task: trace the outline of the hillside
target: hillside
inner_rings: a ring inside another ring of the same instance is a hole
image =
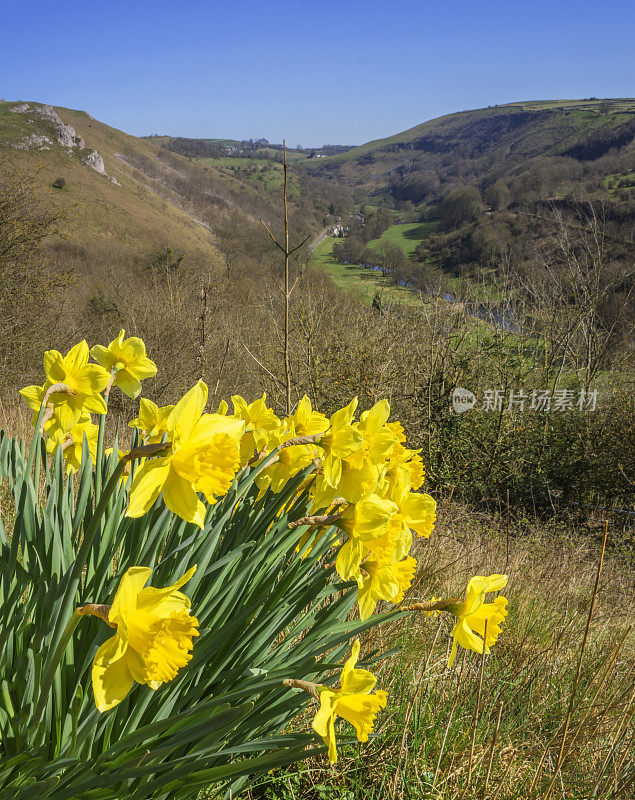
[[[17,165],[31,175],[36,174],[36,186],[49,201],[68,210],[67,245],[95,257],[101,250],[120,251],[125,255],[142,257],[169,245],[190,253],[194,261],[207,260],[220,265],[223,260],[214,236],[210,230],[187,213],[175,197],[170,202],[162,198],[148,177],[131,168],[126,161],[136,154],[158,162],[152,147],[131,136],[95,120],[84,112],[60,108],[53,109],[33,103],[1,103],[0,108],[0,157],[5,164]],[[103,166],[107,174],[101,174],[86,161],[91,158],[96,166]],[[65,183],[62,189],[53,187],[53,182],[61,178]],[[96,151],[101,159],[90,155]]]
[[[228,259],[245,267],[257,265],[264,254],[273,251],[260,223],[261,217],[271,226],[280,217],[280,198],[268,191],[268,185],[245,179],[213,164],[194,161],[163,148],[157,138],[139,139],[96,120],[86,112],[22,102],[1,102],[0,107],[0,160],[6,165],[15,165],[32,175],[43,197],[68,211],[67,243],[58,242],[56,247],[71,248],[86,263],[98,263],[106,250],[110,258],[147,259],[168,246],[186,255],[188,262],[224,269]],[[313,210],[310,204],[298,214],[310,229],[313,219]],[[63,178],[64,188],[55,188],[52,183]]]
[[[222,355],[227,342],[218,320],[229,329],[252,291],[261,294],[280,265],[279,253],[260,221],[279,233],[282,213],[280,182],[273,188],[164,149],[153,141],[140,139],[97,121],[85,112],[27,102],[1,102],[0,107],[0,281],[4,290],[0,302],[0,335],[3,339],[0,382],[25,381],[37,373],[43,339],[61,350],[77,337],[109,339],[123,326],[164,352],[174,374],[165,376],[165,385],[200,372],[198,359],[201,284],[214,288],[215,341]],[[320,228],[314,199],[295,186],[290,195],[289,211],[292,234],[301,240]]]
[[[375,195],[416,203],[436,198],[444,192],[444,184],[473,182],[490,183],[504,176],[520,193],[528,169],[554,173],[552,180],[544,180],[544,186],[536,189],[539,194],[562,193],[572,182],[601,173],[606,176],[622,172],[628,177],[633,160],[633,137],[635,133],[635,100],[631,99],[522,102],[451,114],[431,120],[391,137],[370,142],[341,154],[306,163],[305,167],[310,173],[348,186],[361,188]]]

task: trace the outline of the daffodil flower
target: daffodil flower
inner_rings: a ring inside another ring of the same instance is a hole
[[[390,455],[387,465],[385,477],[388,482],[392,482],[402,480],[409,482],[411,490],[417,490],[422,486],[425,478],[425,473],[421,456],[419,450],[408,449],[404,447],[400,439],[395,445]],[[388,423],[387,427],[394,425],[399,425],[399,423]]]
[[[196,493],[202,491],[209,503],[214,503],[217,496],[225,494],[231,485],[239,464],[239,443],[244,425],[243,421],[216,414],[203,414],[208,394],[207,385],[200,380],[174,407],[167,418],[167,434],[171,446],[167,455],[146,461],[136,473],[132,487],[126,517],[141,517],[148,511],[162,492],[165,505],[178,516],[203,528],[206,509]]]
[[[384,463],[398,441],[394,432],[386,425],[390,412],[390,405],[385,399],[377,403],[369,410],[362,413],[357,428],[362,437],[362,446],[345,459],[353,468],[361,469],[365,460],[369,460],[372,464],[379,465]]]
[[[82,415],[78,424],[74,426],[69,432],[64,432],[59,428],[47,431],[49,435],[46,445],[47,452],[54,455],[59,447],[63,447],[63,454],[67,473],[81,470],[82,457],[84,437],[85,437],[93,464],[96,462],[96,457],[98,434],[99,427],[92,423],[89,415]]]
[[[47,379],[43,387],[29,386],[19,391],[31,409],[38,413],[46,391],[55,384],[65,384],[72,393],[64,392],[56,392],[50,395],[48,402],[52,407],[54,416],[60,428],[67,432],[78,422],[82,412],[101,414],[105,414],[108,408],[100,393],[109,383],[109,374],[102,366],[88,363],[89,355],[88,345],[85,340],[72,348],[65,357],[55,350],[48,350],[44,356],[44,368]]]
[[[342,459],[350,455],[362,446],[363,439],[362,434],[351,424],[358,402],[355,397],[348,406],[335,412],[330,418],[328,430],[318,443],[324,452],[322,459],[322,468],[324,477],[327,483],[334,488],[338,486],[342,473]]]
[[[393,603],[399,603],[404,599],[404,595],[410,586],[415,573],[417,561],[412,557],[408,556],[404,559],[392,565],[369,559],[364,561],[361,568],[365,575],[359,574],[357,578],[358,586],[357,600],[360,612],[360,618],[365,621],[373,614],[377,601],[381,599]]]
[[[335,732],[335,718],[340,717],[351,723],[355,727],[358,741],[365,743],[373,729],[375,717],[380,709],[385,707],[387,702],[387,693],[381,689],[371,694],[377,679],[367,670],[356,668],[360,647],[359,639],[354,642],[351,655],[344,665],[340,678],[340,689],[335,689],[324,686],[319,687],[320,708],[312,723],[312,727],[328,747],[328,755],[331,763],[337,762],[337,750]]]
[[[124,339],[126,330],[122,329],[117,337],[106,347],[99,345],[93,346],[90,352],[96,362],[109,372],[116,370],[114,377],[114,385],[118,386],[124,394],[134,399],[141,393],[141,381],[154,376],[158,370],[156,364],[146,356],[146,348],[144,343],[139,337],[131,337]]]
[[[143,431],[145,435],[145,439],[148,444],[160,442],[164,434],[167,433],[167,419],[175,405],[170,405],[159,408],[154,402],[145,398],[140,398],[139,402],[140,404],[138,417],[129,423],[129,427],[139,429]]]
[[[99,647],[93,661],[92,682],[97,710],[103,712],[119,704],[127,695],[135,682],[146,685],[155,690],[165,682],[172,680],[191,658],[194,637],[198,636],[198,621],[190,612],[190,599],[179,590],[192,576],[196,569],[195,565],[171,586],[161,589],[145,586],[152,572],[149,568],[137,566],[129,568],[122,577],[111,607],[89,606],[78,609],[78,613],[98,616],[116,629],[116,633]]]
[[[329,428],[329,421],[327,417],[321,413],[313,410],[310,399],[305,395],[299,403],[293,415],[285,419],[285,422],[292,432],[292,436],[313,436],[317,434],[323,433]]]
[[[448,605],[445,609],[457,616],[457,622],[452,631],[453,645],[447,666],[451,667],[455,658],[458,644],[467,649],[482,654],[485,646],[485,653],[489,653],[492,645],[496,642],[501,631],[501,625],[507,614],[507,599],[501,596],[497,597],[492,603],[485,603],[485,595],[490,592],[502,590],[507,584],[507,576],[496,574],[487,577],[475,576],[469,581],[464,602]],[[487,619],[487,641],[484,642],[485,623]]]
[[[355,503],[374,493],[377,488],[380,477],[380,468],[369,458],[363,458],[360,463],[360,467],[352,466],[348,459],[343,460],[341,475],[337,488],[334,492],[338,495],[345,498],[351,502]]]
[[[275,493],[280,492],[288,482],[292,478],[307,467],[315,459],[314,448],[306,445],[294,445],[284,448],[279,451],[276,461],[264,470],[256,480],[257,484],[262,491],[269,487]]]
[[[348,534],[348,539],[340,549],[336,561],[336,569],[342,580],[347,580],[357,575],[362,558],[372,549],[374,542],[382,537],[391,518],[397,511],[397,506],[392,502],[375,495],[371,495],[357,503],[349,506],[339,519],[336,524]]]
[[[279,431],[281,421],[270,408],[266,407],[266,393],[260,398],[250,403],[238,395],[232,396],[234,411],[233,418],[244,421],[244,434],[240,443],[241,459],[241,464],[245,464],[264,449],[268,450],[272,449],[270,442],[272,434]]]
[[[430,538],[436,519],[436,501],[429,495],[424,493],[412,492],[410,482],[404,475],[400,475],[390,486],[385,496],[398,506],[398,511],[391,521],[391,525],[400,526],[403,532],[414,530],[419,537]]]

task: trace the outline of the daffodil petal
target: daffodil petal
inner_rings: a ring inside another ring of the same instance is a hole
[[[115,376],[114,385],[118,386],[125,395],[133,399],[135,399],[141,392],[141,382],[129,372],[125,369],[119,371]]]
[[[109,612],[109,621],[116,624],[119,616],[124,616],[131,613],[136,609],[137,597],[149,579],[152,573],[151,568],[136,566],[128,569],[122,577]]]
[[[168,431],[180,439],[185,440],[189,437],[194,427],[202,414],[207,402],[208,394],[208,390],[206,384],[202,381],[198,381],[198,383],[187,392],[175,406],[168,417],[167,424]]]
[[[179,517],[203,528],[206,510],[191,483],[171,469],[163,487],[163,499],[168,508]]]
[[[129,505],[125,515],[134,518],[143,516],[151,507],[157,499],[170,472],[171,468],[169,463],[164,463],[163,459],[145,461],[136,473],[131,491]]]
[[[127,638],[119,630],[116,635],[109,639],[100,646],[93,661],[92,674],[92,683],[96,706],[100,712],[104,712],[121,702],[132,688],[134,681],[125,658],[127,647]]]

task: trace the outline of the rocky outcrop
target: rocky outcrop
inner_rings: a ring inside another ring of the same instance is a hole
[[[80,149],[84,147],[84,141],[71,126],[65,125],[53,107],[49,105],[35,106],[32,107],[28,104],[24,103],[13,106],[12,111],[16,113],[28,113],[49,123],[51,127],[51,134],[56,141],[63,146],[69,148],[74,148],[76,147]]]
[[[96,150],[92,150],[85,154],[82,159],[85,164],[101,174],[107,175],[103,159]]]
[[[11,107],[10,112],[28,114],[35,118],[44,122],[46,129],[52,138],[43,134],[32,134],[13,144],[14,148],[24,150],[31,149],[48,150],[55,142],[68,149],[69,155],[74,150],[81,151],[85,149],[85,143],[72,126],[64,124],[55,109],[49,105],[31,105],[27,103],[18,103]],[[103,159],[97,150],[90,150],[80,154],[81,159],[84,164],[110,180],[115,185],[120,186],[117,179],[107,174]]]
[[[97,150],[92,150],[82,157],[82,159],[85,164],[106,177],[115,185],[120,186],[120,184],[117,179],[107,174],[103,159]]]
[[[15,149],[24,150],[32,149],[45,150],[50,150],[50,148],[55,143],[45,135],[31,134],[20,141],[12,144]]]

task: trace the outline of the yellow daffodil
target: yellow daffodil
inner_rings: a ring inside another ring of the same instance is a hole
[[[190,612],[190,599],[179,590],[192,576],[196,569],[195,565],[171,586],[161,589],[145,586],[152,572],[149,568],[136,566],[128,569],[122,578],[111,607],[89,606],[79,609],[79,613],[99,616],[116,630],[116,634],[99,647],[93,661],[92,680],[95,702],[99,711],[103,712],[119,704],[127,695],[135,682],[147,685],[155,691],[162,684],[173,679],[190,660],[194,637],[198,636],[198,621]]]
[[[269,488],[275,493],[280,492],[290,479],[309,466],[315,457],[315,448],[307,445],[294,445],[281,449],[275,462],[261,473],[256,480],[257,485],[263,490]]]
[[[31,409],[38,412],[45,393],[52,385],[60,383],[66,385],[73,394],[59,392],[53,393],[49,399],[57,423],[64,431],[68,431],[78,423],[82,412],[90,413],[105,414],[107,410],[106,404],[100,393],[109,383],[109,373],[98,364],[88,364],[89,354],[88,346],[85,340],[72,348],[65,357],[55,350],[48,350],[44,356],[44,368],[47,380],[43,387],[29,386],[19,391]]]
[[[348,459],[343,460],[340,480],[337,486],[336,493],[350,502],[355,503],[375,492],[381,476],[380,468],[369,458],[363,458],[359,467],[352,466]]]
[[[270,408],[266,407],[266,393],[260,398],[250,403],[238,395],[232,396],[234,411],[233,418],[244,421],[244,434],[240,444],[241,464],[245,464],[257,454],[264,450],[268,451],[272,449],[270,442],[272,434],[279,431],[281,425],[281,421]]]
[[[349,721],[355,728],[359,742],[366,742],[373,729],[375,718],[379,710],[385,707],[387,702],[387,693],[381,689],[371,694],[377,679],[367,670],[356,668],[361,643],[357,639],[352,648],[352,653],[343,668],[340,678],[340,688],[334,689],[324,686],[319,687],[320,708],[312,723],[313,729],[323,740],[328,747],[329,761],[334,764],[337,760],[337,751],[334,722],[337,716]]]
[[[367,574],[357,576],[358,586],[357,600],[360,612],[360,619],[365,620],[373,614],[377,601],[381,599],[393,603],[400,603],[411,584],[415,573],[417,561],[409,556],[394,564],[387,564],[374,560],[366,560],[362,565],[362,571]]]
[[[153,402],[145,398],[140,398],[139,402],[140,404],[138,417],[129,423],[129,427],[134,428],[138,428],[144,432],[146,443],[155,443],[160,442],[164,434],[167,433],[167,420],[174,406],[170,405],[160,408]]]
[[[176,405],[167,418],[167,433],[171,447],[166,455],[146,461],[136,473],[131,490],[129,506],[125,515],[138,518],[146,513],[162,491],[165,504],[180,518],[204,527],[205,507],[197,495],[198,490],[204,494],[209,503],[215,502],[215,497],[225,494],[231,485],[239,464],[239,443],[244,423],[240,420],[216,414],[203,414],[208,394],[207,386],[200,380]]]
[[[63,453],[67,474],[74,470],[80,471],[81,467],[84,437],[86,438],[90,456],[94,466],[96,459],[98,433],[99,427],[90,421],[90,416],[81,417],[79,423],[66,433],[61,434],[61,429],[57,429],[60,433],[56,433],[47,440],[46,448],[49,453],[54,454],[61,445],[63,448]]]
[[[386,424],[390,411],[389,403],[384,400],[378,402],[369,410],[362,413],[357,428],[362,436],[362,443],[360,448],[345,459],[353,467],[359,469],[363,466],[364,461],[368,460],[376,466],[384,463],[398,441],[395,434]]]
[[[396,505],[390,501],[375,495],[370,496],[347,508],[337,522],[338,526],[348,534],[348,539],[340,549],[336,561],[336,569],[342,579],[347,580],[357,575],[361,561],[372,546],[373,541],[378,539],[385,533],[387,524],[397,510]]]
[[[293,436],[311,436],[325,432],[329,426],[329,421],[326,416],[312,409],[311,400],[305,395],[299,403],[294,414],[284,420],[291,431]]]
[[[406,438],[403,426],[400,422],[396,421],[391,422],[387,422],[386,425],[393,433],[397,442],[402,443],[406,441]]]
[[[425,475],[423,464],[419,451],[405,448],[399,440],[395,445],[391,453],[387,464],[386,475],[386,480],[390,482],[406,480],[410,485],[410,489],[417,490],[422,486]]]
[[[457,616],[457,622],[452,631],[454,641],[448,664],[451,667],[455,658],[458,644],[465,648],[482,654],[485,645],[485,653],[489,653],[492,645],[496,642],[501,630],[500,626],[507,614],[507,599],[499,595],[492,603],[485,603],[485,595],[490,592],[502,590],[507,584],[507,576],[495,574],[487,577],[475,576],[469,581],[464,602],[446,606],[446,610]],[[487,619],[487,642],[483,640],[485,625]]]
[[[132,398],[136,398],[141,393],[141,381],[154,376],[157,371],[156,364],[147,357],[145,344],[139,337],[131,337],[124,339],[126,330],[122,329],[117,337],[106,347],[99,345],[93,346],[90,352],[96,362],[109,372],[115,369],[114,385],[119,387],[123,393]]]
[[[436,502],[429,494],[413,492],[410,489],[410,482],[402,475],[391,484],[386,496],[398,507],[398,511],[391,521],[391,525],[399,526],[405,531],[414,530],[418,536],[427,538],[431,535],[436,519]]]
[[[334,488],[338,486],[342,473],[342,459],[350,455],[362,446],[363,439],[362,434],[351,424],[358,402],[355,397],[349,405],[333,414],[329,421],[329,427],[325,435],[318,442],[323,451],[322,462],[322,468],[325,480]]]

